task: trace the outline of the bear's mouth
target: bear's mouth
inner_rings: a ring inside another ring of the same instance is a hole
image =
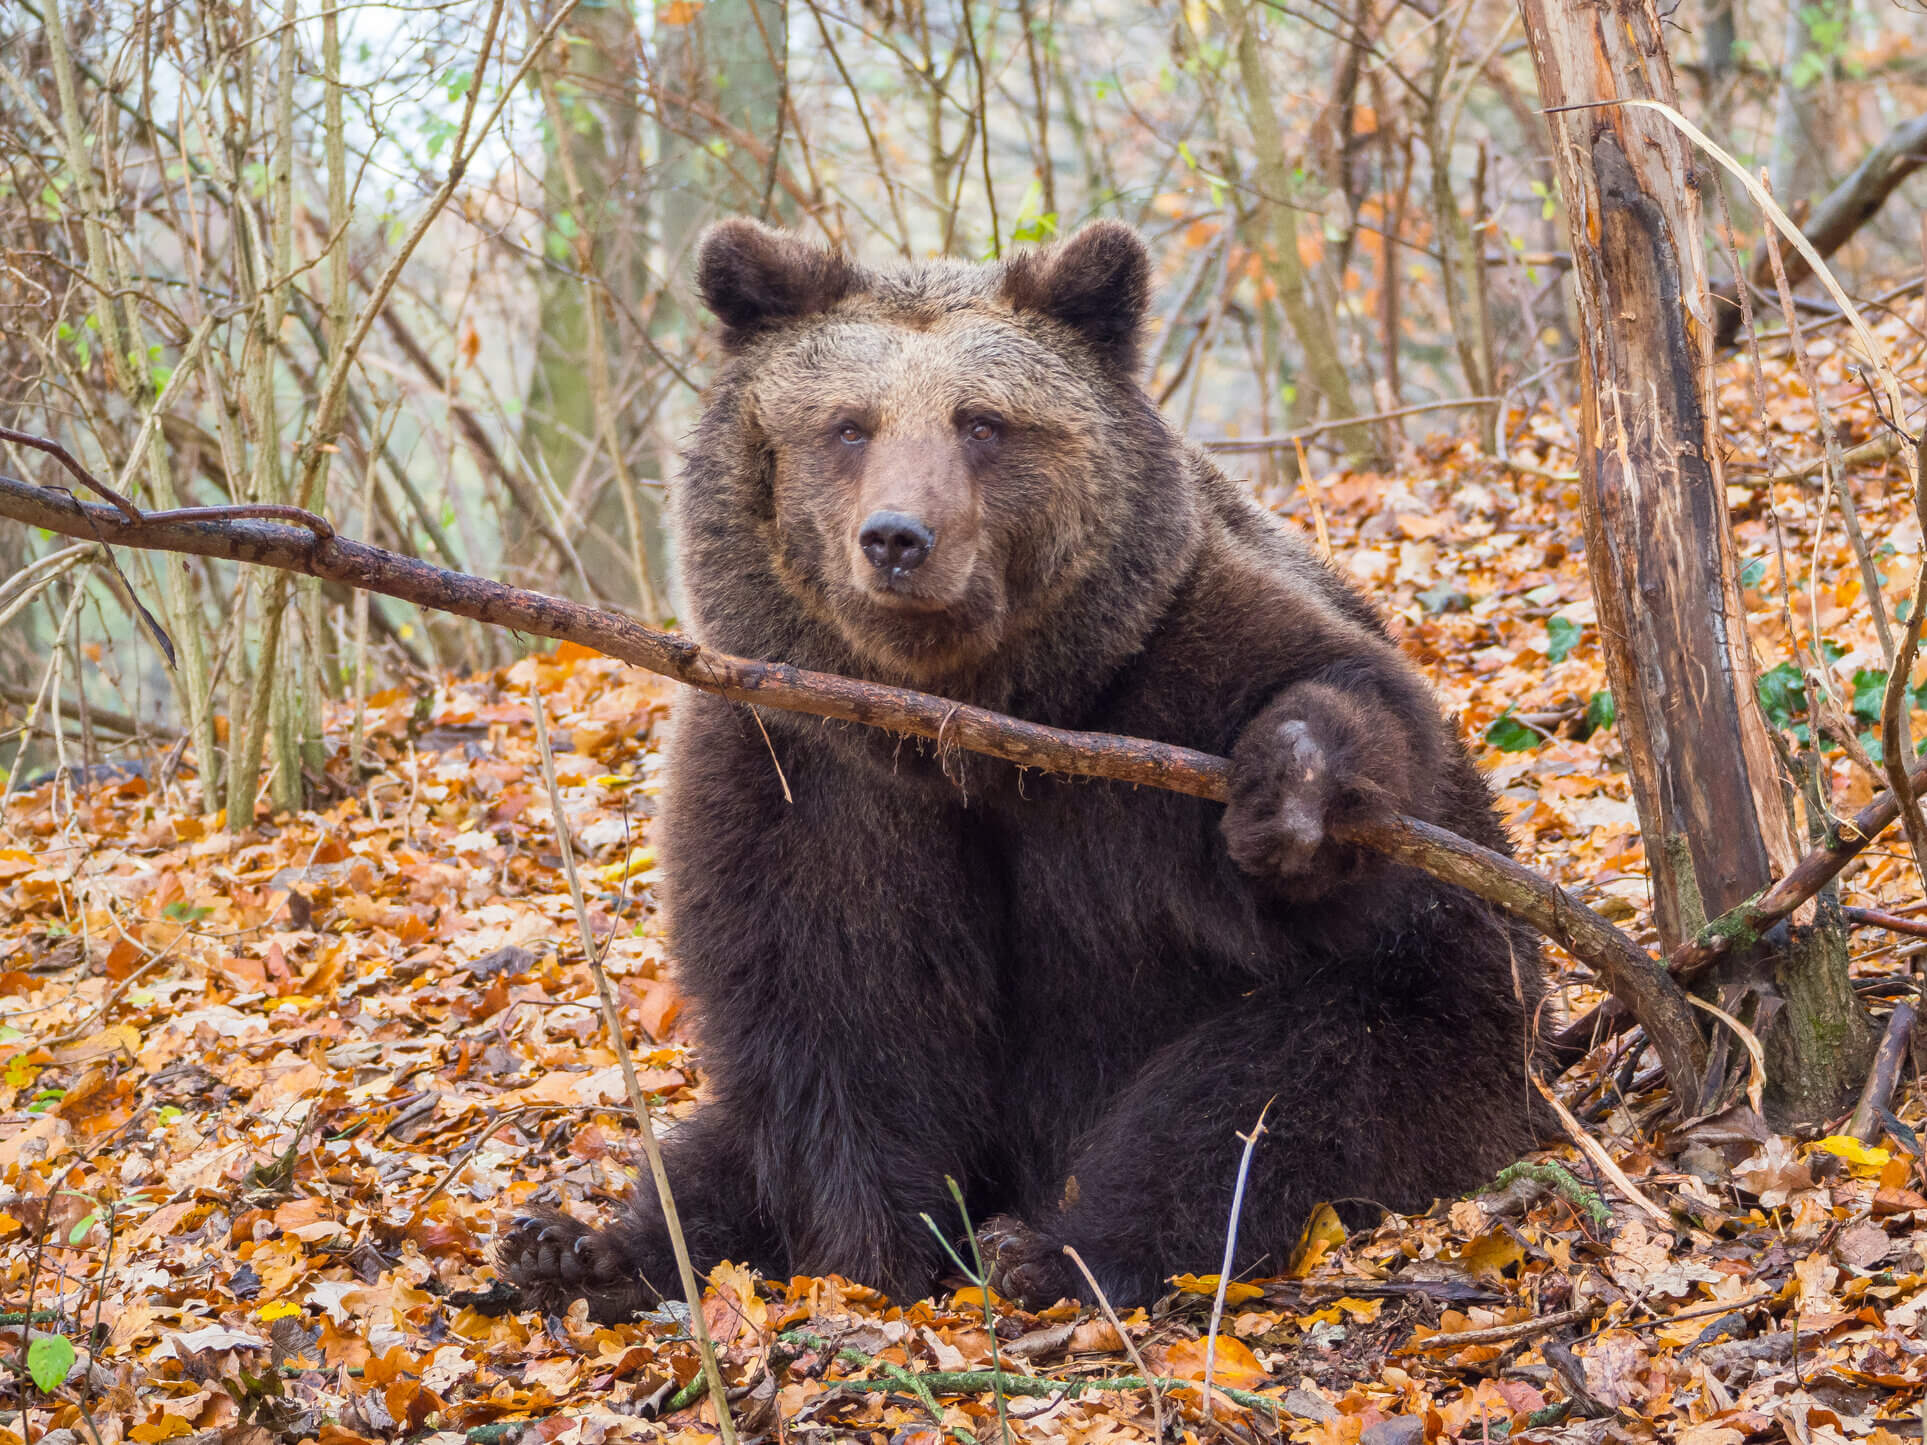
[[[930,589],[914,574],[892,573],[872,573],[863,578],[858,589],[865,600],[891,612],[915,614],[936,614],[946,612],[958,603],[961,598],[933,595]]]
[[[1000,646],[1005,610],[1002,589],[982,577],[971,577],[955,596],[934,596],[927,583],[915,589],[907,578],[892,587],[879,575],[846,590],[838,608],[838,628],[857,651],[889,669],[929,681],[962,666],[974,666]]]

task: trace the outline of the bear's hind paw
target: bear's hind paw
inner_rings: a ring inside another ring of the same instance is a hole
[[[995,1216],[978,1230],[978,1242],[982,1251],[992,1290],[1030,1310],[1045,1309],[1063,1299],[1078,1299],[1085,1289],[1082,1277],[1058,1244],[1013,1216]]]
[[[627,1257],[620,1241],[607,1231],[595,1230],[557,1209],[548,1208],[517,1218],[496,1246],[497,1265],[520,1292],[524,1307],[546,1313],[564,1313],[574,1299],[587,1299],[591,1318],[601,1323],[623,1322],[656,1303],[656,1294]]]

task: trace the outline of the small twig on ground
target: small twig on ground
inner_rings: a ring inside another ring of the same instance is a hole
[[[1841,909],[1842,918],[1851,925],[1863,927],[1874,927],[1916,938],[1927,938],[1927,920],[1905,917],[1889,911],[1855,906],[1846,906]]]
[[[1130,1376],[1069,1380],[989,1370],[924,1372],[912,1375],[854,1348],[844,1347],[835,1353],[841,1363],[899,1373],[877,1380],[837,1380],[838,1388],[866,1391],[890,1390],[918,1382],[932,1391],[958,1395],[984,1393],[999,1389],[1005,1395],[1047,1398],[1059,1394],[1075,1397],[1094,1391],[1108,1392],[1153,1389],[1192,1391],[1202,1388],[1200,1381],[1161,1376]],[[1264,1412],[1276,1422],[1284,1413],[1281,1401],[1256,1392],[1218,1385],[1216,1392],[1247,1408]],[[830,1351],[830,1341],[806,1331],[790,1330],[778,1338],[813,1350]]]
[[[1612,1323],[1606,1328],[1639,1331],[1663,1328],[1672,1324],[1710,1316],[1731,1314],[1775,1298],[1775,1291],[1766,1291],[1728,1301],[1720,1301],[1648,1320]]]
[[[660,1146],[627,1043],[616,1001],[604,970],[574,857],[567,816],[557,782],[543,701],[538,686],[529,690],[543,777],[552,812],[552,825],[581,933],[585,959],[595,982],[606,1031],[621,1068],[630,1106],[639,1130],[690,1312],[689,1329],[702,1363],[702,1374],[714,1403],[723,1445],[736,1445],[736,1434],[719,1367],[702,1308],[702,1290],[695,1273],[667,1175]]]
[[[1913,1003],[1903,999],[1896,1003],[1890,1015],[1867,1080],[1848,1124],[1847,1132],[1863,1143],[1872,1144],[1877,1138],[1881,1129],[1880,1114],[1888,1107],[1912,1039],[1917,1012]]]
[[[414,1218],[419,1219],[428,1206],[456,1177],[482,1145],[502,1125],[522,1113],[547,1111],[562,1112],[578,1106],[553,1103],[530,1103],[489,1111],[485,1126],[463,1147],[437,1181],[416,1203],[412,1212]]]

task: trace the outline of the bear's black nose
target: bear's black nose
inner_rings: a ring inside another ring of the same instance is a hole
[[[859,534],[859,543],[866,557],[880,571],[899,575],[915,569],[927,558],[934,540],[931,530],[915,518],[895,511],[879,511],[868,517]]]

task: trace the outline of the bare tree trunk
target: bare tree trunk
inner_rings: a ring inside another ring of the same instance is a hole
[[[1827,117],[1827,81],[1843,41],[1848,9],[1847,0],[1788,0],[1783,56],[1775,112],[1770,171],[1774,191],[1782,206],[1790,209],[1807,200],[1826,177],[1825,144],[1832,128]]]
[[[658,154],[652,172],[652,209],[656,227],[655,248],[664,290],[648,316],[652,333],[666,352],[687,354],[697,322],[692,283],[694,245],[703,225],[726,216],[743,213],[781,224],[799,220],[776,181],[786,147],[795,150],[798,141],[786,127],[788,45],[787,12],[782,0],[712,0],[699,6],[656,0],[655,65],[650,79]],[[693,421],[689,398],[678,395],[654,416],[657,476],[668,481],[676,465],[676,441]],[[724,132],[750,137],[769,149],[763,165]],[[666,555],[659,576],[667,576],[670,560]]]
[[[1296,338],[1310,385],[1321,395],[1327,416],[1339,420],[1357,414],[1340,348],[1337,318],[1300,257],[1297,214],[1292,205],[1292,166],[1287,156],[1257,26],[1258,7],[1249,0],[1229,0],[1224,13],[1233,35],[1256,158],[1255,239],[1260,241],[1279,304]],[[1370,426],[1341,427],[1335,434],[1350,459],[1366,467],[1378,465],[1378,437]],[[1268,373],[1263,384],[1275,388],[1279,379]]]
[[[1580,325],[1583,520],[1599,624],[1652,877],[1657,922],[1667,952],[1791,867],[1801,853],[1770,737],[1759,711],[1725,505],[1710,368],[1708,301],[1691,154],[1683,138],[1653,112],[1599,104],[1638,97],[1674,102],[1675,86],[1654,1],[1521,0],[1567,211]],[[1845,938],[1836,918],[1800,920],[1774,952],[1735,948],[1735,964],[1755,967],[1753,1021],[1769,1051],[1771,1103],[1786,1118],[1822,1118],[1850,1104],[1863,1079],[1874,1039],[1847,980]]]
[[[648,281],[644,240],[648,220],[635,206],[643,192],[640,147],[640,84],[635,15],[627,3],[579,7],[566,30],[572,42],[537,70],[548,124],[544,182],[551,233],[547,245],[573,272],[545,272],[540,281],[540,328],[536,364],[529,381],[525,441],[529,453],[540,458],[558,492],[585,500],[580,514],[571,509],[563,525],[587,523],[572,545],[601,594],[654,620],[662,611],[658,585],[664,555],[658,498],[638,485],[627,462],[644,422],[638,406],[623,407],[617,394],[622,354],[603,289],[638,314],[645,306]]]

